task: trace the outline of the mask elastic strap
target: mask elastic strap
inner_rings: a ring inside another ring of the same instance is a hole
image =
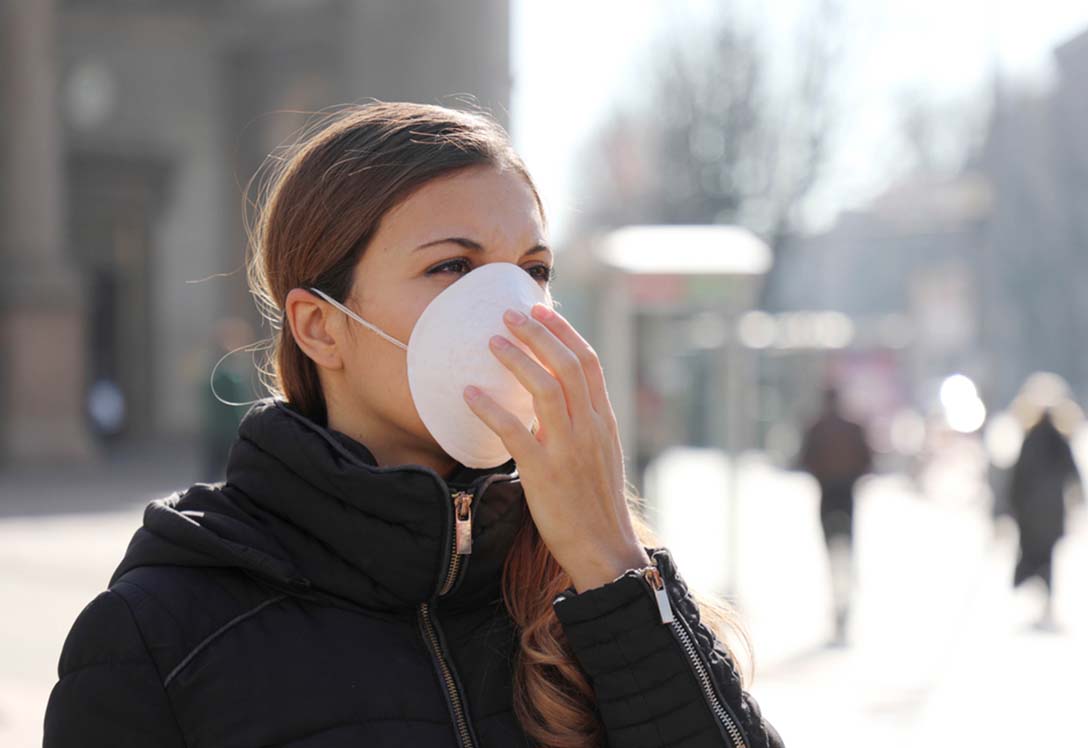
[[[248,344],[241,346],[230,351],[221,356],[214,366],[209,377],[210,390],[217,401],[228,406],[238,407],[249,406],[260,401],[261,398],[242,402],[235,402],[227,400],[219,395],[215,386],[215,377],[218,370],[228,357],[240,352],[256,353],[271,350],[273,344],[271,338],[266,340]]]
[[[387,334],[379,328],[363,319],[346,306],[335,300],[319,289],[311,287],[310,290],[318,295],[338,309],[353,319],[371,330],[388,341],[401,348],[407,351],[407,345]]]

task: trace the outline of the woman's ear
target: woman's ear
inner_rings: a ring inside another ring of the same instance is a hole
[[[302,351],[321,368],[335,370],[343,367],[342,346],[343,335],[342,316],[331,306],[309,291],[301,288],[294,288],[287,294],[285,305],[286,317],[285,324],[290,324],[292,335]]]

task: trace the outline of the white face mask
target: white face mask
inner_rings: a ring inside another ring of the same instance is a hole
[[[501,316],[508,307],[528,315],[535,302],[553,307],[551,295],[520,266],[506,262],[495,262],[474,269],[442,291],[424,309],[414,327],[407,344],[391,336],[316,288],[309,289],[356,321],[407,352],[407,372],[410,391],[419,416],[435,440],[451,457],[469,468],[487,468],[501,465],[512,457],[497,435],[466,405],[462,392],[467,385],[475,384],[532,430],[536,426],[532,396],[490,350],[489,338],[501,334],[539,363],[535,355],[510,332]]]

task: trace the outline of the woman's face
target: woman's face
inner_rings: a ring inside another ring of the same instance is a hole
[[[530,186],[518,173],[481,165],[430,181],[385,215],[355,269],[353,285],[345,303],[365,319],[406,344],[418,318],[431,300],[470,270],[495,261],[518,264],[542,285],[548,285],[553,261],[552,252],[546,248],[542,217]],[[330,333],[337,341],[342,367],[322,373],[331,427],[353,436],[371,448],[380,462],[434,462],[416,453],[444,456],[415,411],[408,384],[405,351],[328,306]]]

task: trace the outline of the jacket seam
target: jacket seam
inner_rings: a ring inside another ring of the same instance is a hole
[[[148,660],[157,672],[157,667],[152,656],[143,632],[136,617],[135,613],[125,596],[115,591],[113,594],[117,595],[121,599],[133,622],[135,628],[140,639],[141,644],[147,656]],[[163,683],[162,688],[164,698],[178,734],[183,746],[188,746],[188,742],[175,712],[171,697]]]
[[[270,605],[286,599],[288,595],[280,595],[264,601],[252,609],[237,616],[209,635],[195,646],[170,672],[163,681],[163,688],[166,689],[170,683],[197,655],[217,638],[239,623],[255,615]]]
[[[118,658],[120,659],[99,660],[82,664],[71,668],[64,671],[59,674],[59,679],[63,679],[85,670],[96,667],[104,667],[120,665],[144,665],[148,664],[147,658]]]
[[[160,602],[158,598],[143,586],[129,579],[124,578],[124,575],[113,584],[114,587],[121,584],[125,584],[135,588],[141,592],[148,600],[154,603],[156,607],[169,617],[172,623],[180,630],[184,628],[175,616],[172,611]]]
[[[651,689],[636,672],[634,666],[630,666],[625,669],[629,678],[638,688],[638,698],[647,712],[651,712],[652,699],[648,693]],[[614,644],[626,662],[633,663],[638,662],[638,658],[633,658],[628,648],[629,644],[621,637],[617,637]],[[659,745],[666,745],[665,739],[661,731],[660,719],[653,720],[653,731],[657,736]]]
[[[639,691],[616,696],[608,699],[599,699],[598,702],[604,704],[612,704],[630,702],[634,697],[649,691],[660,691],[668,684],[672,681],[680,679],[687,679],[689,669],[685,668],[676,671],[659,680],[640,686]],[[610,676],[620,672],[625,671],[636,663],[632,663],[624,668],[615,670],[605,674]],[[671,653],[672,647],[670,644],[669,650]]]

